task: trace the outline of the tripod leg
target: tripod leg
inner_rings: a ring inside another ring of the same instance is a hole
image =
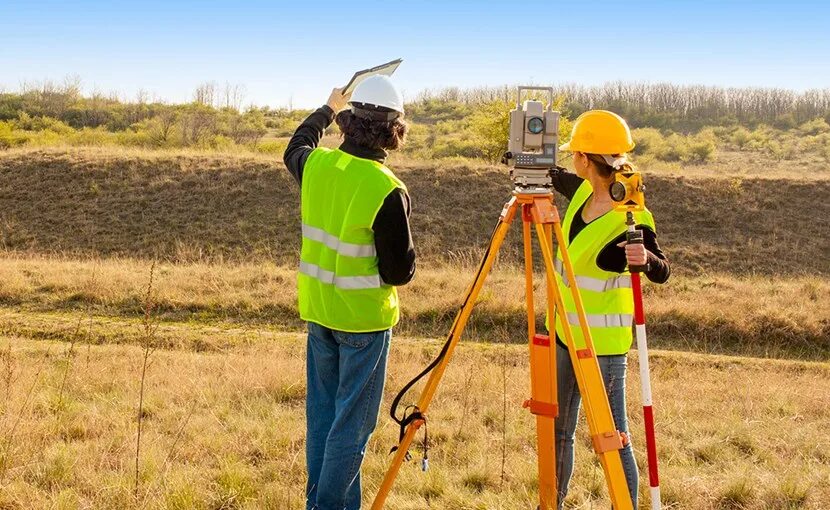
[[[556,458],[555,419],[558,415],[558,383],[557,360],[557,351],[555,335],[549,335],[550,349],[548,350],[549,362],[551,369],[551,381],[552,401],[556,409],[556,415],[552,421],[553,454],[552,455],[555,464]],[[554,296],[556,281],[549,278],[546,269],[545,276],[547,307],[548,317],[555,318],[555,296]],[[558,490],[559,486],[558,481],[559,474],[554,470],[553,486],[554,494],[552,508],[558,508]],[[551,237],[551,224],[545,224],[544,230],[549,240]]]
[[[618,510],[632,510],[632,504],[619,453],[622,443],[614,423],[603,381],[587,324],[587,318],[576,285],[576,280],[567,250],[562,249],[563,261],[579,316],[586,347],[577,352],[570,326],[564,313],[558,314],[565,336],[584,407],[595,450],[603,467],[613,506]],[[560,246],[565,246],[564,239],[558,217],[552,204],[540,198],[534,202],[534,218],[545,264],[546,275],[549,282],[555,282],[552,247],[552,241],[547,234],[544,224],[551,224]],[[565,311],[564,302],[557,286],[553,284],[553,292],[557,309]]]
[[[446,353],[432,372],[422,391],[417,406],[422,414],[426,413],[446,368],[451,358],[455,347],[460,339],[481,289],[489,273],[510,226],[512,220],[518,208],[518,202],[514,198],[506,204],[491,241],[474,280],[469,288],[462,307],[457,314],[450,334]],[[399,444],[389,468],[379,489],[371,508],[375,510],[381,510],[384,504],[411,443],[418,429],[424,422],[416,420],[407,426],[404,436]]]
[[[533,284],[533,267],[531,225],[532,221],[531,205],[527,204],[523,206],[523,232],[526,286],[526,294],[531,387],[531,399],[524,403],[536,417],[538,474],[540,510],[552,510],[556,508],[556,488],[554,420],[558,412],[556,404],[555,359],[552,355],[553,348],[549,337],[536,335]]]

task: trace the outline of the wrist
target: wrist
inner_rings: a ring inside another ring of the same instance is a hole
[[[318,110],[325,115],[329,124],[333,121],[337,113],[329,104],[325,104]]]

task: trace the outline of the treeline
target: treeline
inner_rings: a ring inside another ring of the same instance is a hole
[[[812,90],[801,92],[776,88],[726,88],[713,86],[615,82],[597,86],[586,86],[571,84],[553,86],[555,96],[562,99],[562,111],[572,119],[588,109],[606,109],[614,111],[626,118],[635,127],[649,127],[680,132],[692,132],[707,126],[721,126],[740,125],[751,128],[764,124],[780,129],[790,129],[817,118],[823,118],[830,123],[830,89]],[[451,88],[423,91],[414,101],[427,109],[454,103],[464,108],[494,101],[515,101],[516,87],[503,86],[465,89]]]
[[[84,145],[111,144],[156,147],[200,147],[221,148],[233,145],[256,145],[267,132],[266,114],[269,110],[253,107],[241,111],[242,87],[226,85],[223,89],[212,83],[202,84],[196,89],[192,103],[174,105],[148,100],[146,93],[139,93],[134,101],[124,101],[113,95],[108,96],[98,93],[84,97],[79,80],[67,80],[61,83],[49,82],[24,85],[19,93],[0,93],[0,148],[28,144],[45,144],[59,140],[66,143]]]
[[[611,83],[601,86],[560,85],[554,88],[556,108],[563,112],[560,134],[564,141],[569,135],[572,120],[585,110],[595,108],[610,109],[623,115],[633,127],[638,146],[634,152],[641,164],[653,161],[693,164],[710,161],[719,149],[762,152],[776,159],[794,160],[804,154],[830,162],[830,89],[799,92],[778,89],[730,88],[660,84]],[[190,103],[169,105],[140,93],[132,101],[99,94],[83,95],[79,80],[68,79],[61,83],[24,84],[19,92],[0,92],[0,149],[19,146],[78,145],[109,145],[160,148],[188,147],[226,151],[252,151],[281,155],[289,137],[309,111],[289,108],[242,107],[245,94],[243,86],[205,82],[195,89]],[[406,105],[410,132],[404,152],[413,159],[469,158],[499,161],[507,145],[508,113],[515,105],[515,86],[464,89],[452,88],[423,92]]]

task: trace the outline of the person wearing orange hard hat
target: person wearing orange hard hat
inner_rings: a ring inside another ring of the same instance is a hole
[[[637,228],[643,231],[644,244],[626,244],[625,215],[613,212],[613,202],[608,191],[616,172],[633,169],[626,154],[636,147],[626,121],[617,114],[602,110],[591,110],[580,115],[575,121],[570,140],[559,148],[571,153],[575,175],[560,168],[552,172],[553,187],[570,201],[561,225],[571,260],[616,427],[623,434],[624,446],[620,453],[633,507],[637,509],[638,473],[630,438],[625,400],[627,354],[633,342],[634,310],[630,266],[644,266],[647,278],[656,283],[666,283],[670,274],[669,262],[658,245],[653,215],[647,210],[634,213]],[[584,340],[562,261],[561,246],[555,261],[557,283],[565,304],[565,310],[557,310],[553,323],[557,345],[557,386],[559,411],[555,424],[559,509],[563,507],[573,469],[575,432],[581,399],[559,315],[563,313],[571,328],[577,349]]]

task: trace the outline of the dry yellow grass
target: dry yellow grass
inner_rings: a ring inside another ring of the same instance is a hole
[[[69,357],[67,344],[7,337],[0,342],[0,508],[72,508],[169,509],[266,508],[285,510],[304,508],[304,338],[301,334],[262,332],[257,341],[218,352],[156,351],[152,356],[147,381],[140,497],[132,496],[137,398],[142,349],[125,345],[77,345]],[[825,429],[830,416],[830,368],[829,364],[749,359],[659,351],[652,360],[665,508],[823,509],[830,496],[830,442]],[[389,501],[388,509],[534,509],[535,452],[532,416],[520,407],[527,394],[526,346],[462,344],[431,409],[431,471],[422,474],[414,462],[404,467]],[[393,341],[389,380],[378,432],[370,443],[365,468],[367,496],[372,497],[387,464],[397,431],[385,414],[391,396],[440,349],[436,341],[398,338]],[[576,472],[569,501],[571,508],[608,508],[602,476],[589,449],[584,422],[579,431]],[[644,463],[636,357],[631,357],[629,406],[639,463]],[[62,399],[57,398],[64,373],[68,373]],[[224,332],[195,332],[189,334],[222,337]],[[507,399],[507,415],[502,415],[503,398]],[[504,480],[501,467],[505,455]]]
[[[714,276],[675,276],[667,286],[647,285],[645,298],[652,343],[658,347],[704,352],[722,352],[759,356],[810,359],[830,359],[830,281],[816,276],[785,278]],[[0,259],[0,333],[37,338],[66,339],[76,326],[71,313],[91,311],[97,318],[92,334],[97,344],[138,340],[138,330],[124,338],[124,330],[110,328],[111,323],[137,322],[143,314],[142,305],[150,262],[131,259],[80,260],[59,258],[8,256]],[[296,312],[295,267],[264,263],[217,264],[192,263],[188,264],[161,264],[156,272],[157,311],[168,324],[160,329],[161,340],[168,346],[192,346],[193,340],[179,336],[175,322],[195,323],[205,327],[238,329],[253,325],[284,330],[302,328]],[[461,265],[435,264],[421,266],[416,279],[401,290],[403,317],[399,330],[408,335],[439,337],[446,335],[475,269]],[[484,340],[521,342],[524,329],[524,275],[510,265],[498,267],[486,284],[469,327],[469,337]],[[544,289],[538,276],[536,290],[537,302],[544,302]],[[200,340],[202,349],[224,348]]]

